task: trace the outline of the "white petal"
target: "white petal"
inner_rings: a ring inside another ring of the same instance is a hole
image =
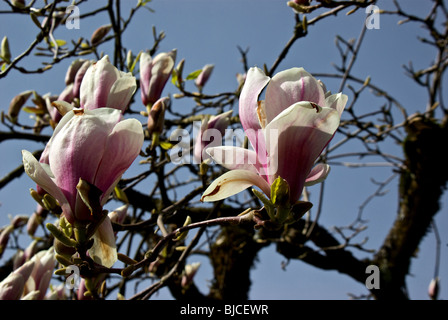
[[[327,97],[325,101],[325,106],[337,110],[339,114],[340,117],[345,107],[348,100],[348,96],[344,94],[340,93],[336,94],[334,94]]]
[[[259,187],[265,194],[270,195],[270,187],[268,183],[261,177],[257,174],[253,172],[245,170],[233,170],[224,174],[215,180],[205,191],[200,201],[206,201],[208,202],[221,200],[236,194],[244,190],[249,187],[254,185]]]
[[[131,99],[137,87],[136,80],[131,74],[126,74],[115,81],[111,88],[107,101],[106,107],[119,109],[124,112],[128,106]]]
[[[325,180],[328,175],[330,171],[330,165],[320,163],[313,167],[313,168],[309,174],[305,182],[305,186],[311,186],[315,184],[319,183]]]
[[[51,178],[46,171],[33,155],[27,150],[23,150],[22,153],[24,169],[28,176],[37,184],[57,200],[61,206],[64,212],[71,213],[71,210],[66,198],[58,186],[54,182]]]
[[[106,218],[93,236],[94,242],[92,246],[88,251],[90,256],[95,262],[104,266],[108,268],[112,267],[117,260],[117,256],[116,241],[110,218],[106,216]]]
[[[257,160],[257,156],[255,152],[244,148],[229,146],[221,146],[217,147],[206,148],[206,151],[212,158],[216,163],[230,170],[241,169],[251,171],[255,173],[258,173],[256,166]]]

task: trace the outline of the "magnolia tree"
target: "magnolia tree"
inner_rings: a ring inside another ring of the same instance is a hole
[[[186,72],[186,60],[179,56],[182,48],[161,52],[159,48],[166,34],[154,31],[152,47],[126,48],[124,43],[137,12],[149,8],[148,1],[139,1],[125,16],[119,0],[87,6],[82,0],[70,5],[65,1],[44,2],[11,0],[3,2],[1,15],[27,15],[35,24],[36,39],[20,54],[9,45],[8,30],[2,30],[0,82],[4,83],[15,74],[50,73],[55,66],[66,66],[64,90],[58,94],[43,94],[31,89],[16,94],[12,101],[2,101],[1,142],[12,140],[42,142],[44,147],[37,150],[22,148],[22,164],[1,179],[3,189],[24,173],[29,177],[30,192],[24,192],[36,202],[29,215],[14,213],[9,223],[0,229],[0,299],[149,299],[165,286],[176,299],[247,299],[251,284],[250,273],[261,249],[275,245],[278,254],[288,260],[300,260],[316,268],[339,271],[362,285],[368,293],[358,298],[409,299],[406,282],[414,255],[429,230],[439,235],[434,221],[448,176],[440,141],[448,140],[447,110],[443,100],[442,83],[447,65],[448,11],[443,1],[431,1],[430,11],[415,15],[407,13],[406,1],[394,2],[394,9],[383,10],[375,0],[297,0],[275,5],[288,7],[294,26],[290,40],[281,49],[271,67],[251,65],[249,51],[240,49],[243,69],[232,92],[206,93],[207,83],[214,74],[214,65],[206,63],[201,70]],[[427,107],[412,114],[394,96],[393,88],[383,88],[369,79],[357,77],[353,69],[367,29],[376,28],[380,14],[393,16],[404,22],[423,26],[427,33],[422,42],[434,51],[432,63],[417,70],[410,65],[404,69],[413,81],[427,89]],[[370,158],[379,159],[390,168],[390,178],[377,184],[377,190],[363,204],[382,194],[385,187],[395,181],[398,192],[398,211],[392,224],[382,226],[388,232],[377,249],[368,249],[367,243],[356,238],[369,224],[355,211],[353,224],[328,229],[318,222],[324,212],[321,205],[327,195],[323,187],[331,166],[354,166],[353,157],[358,157],[357,166],[370,167]],[[370,12],[357,39],[352,41],[338,37],[336,43],[342,61],[334,73],[311,74],[300,65],[280,67],[294,45],[314,36],[310,28],[338,14],[355,14],[360,11]],[[91,37],[70,41],[55,39],[56,30],[77,27],[85,19],[106,12],[111,21],[91,32]],[[206,257],[213,273],[207,293],[196,285],[200,264],[186,261],[197,254]],[[381,105],[365,112],[358,106],[361,98],[370,94],[379,97]],[[436,300],[439,286],[438,261],[428,295]],[[43,68],[23,64],[35,54],[46,60]],[[339,81],[339,89],[332,93],[325,85],[326,79]],[[191,107],[178,111],[174,106],[182,101],[190,101]],[[393,141],[398,155],[383,150]],[[33,115],[33,124],[25,124],[26,113]],[[177,90],[166,95],[168,84]]]

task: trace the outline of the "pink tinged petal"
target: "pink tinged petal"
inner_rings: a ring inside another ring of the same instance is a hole
[[[340,93],[337,94],[334,94],[327,97],[325,101],[325,106],[334,109],[338,111],[340,117],[345,107],[348,100],[348,96],[344,94]]]
[[[99,61],[91,65],[84,76],[80,89],[80,102],[82,108],[92,110],[92,109],[101,108],[106,106],[109,93],[112,86],[120,76],[119,70],[111,64],[107,55]]]
[[[266,118],[268,123],[284,110],[286,109],[295,103],[302,101],[308,101],[313,102],[321,106],[324,106],[325,100],[325,93],[318,81],[310,74],[302,68],[291,68],[277,73],[271,80],[266,89],[266,97],[265,102],[267,107],[266,110]]]
[[[262,178],[258,174],[251,171],[243,170],[233,170],[223,174],[223,175],[214,180],[210,186],[206,189],[202,197],[201,196],[201,201],[209,202],[221,200],[236,194],[246,189],[251,186],[256,186],[260,188],[265,194],[270,195],[270,187],[268,183]]]
[[[87,71],[92,63],[91,61],[85,61],[81,67],[76,74],[74,81],[73,88],[73,96],[79,98],[80,96],[80,90],[82,82],[83,79]]]
[[[161,96],[163,90],[169,78],[174,67],[174,61],[175,53],[169,52],[171,53],[160,53],[154,58],[153,63],[151,70],[151,78],[149,84],[148,91],[146,96],[150,103],[156,102]]]
[[[104,192],[107,192],[129,167],[140,153],[143,144],[144,136],[142,125],[137,119],[127,119],[116,124],[112,131],[108,136],[103,147],[104,151],[101,161],[98,166],[92,183]]]
[[[144,52],[143,52],[140,57],[140,81],[141,97],[144,105],[148,105],[147,99],[149,87],[149,84],[151,80],[152,58],[148,53]]]
[[[107,103],[106,107],[118,109],[124,112],[127,108],[131,99],[137,88],[136,79],[130,74],[125,74],[114,83],[111,88],[109,95],[107,99]]]
[[[76,186],[81,178],[90,183],[94,183],[94,179],[99,165],[101,161],[108,137],[110,133],[121,118],[121,113],[119,110],[107,108],[101,108],[91,111],[78,109],[67,114],[61,121],[68,115],[69,119],[61,128],[58,124],[56,135],[52,137],[49,159],[50,166],[55,178],[56,184],[61,188],[72,208],[75,208],[77,192]]]
[[[273,181],[279,176],[286,180],[290,186],[291,202],[293,203],[299,199],[306,180],[317,158],[328,143],[332,138],[339,124],[339,115],[336,110],[328,108],[321,108],[306,102],[300,102],[291,106],[281,113],[269,123],[265,130],[266,134],[273,130],[277,130],[278,134],[278,139],[267,139],[267,149],[269,153],[269,181]]]
[[[29,151],[23,150],[22,153],[24,168],[25,171],[30,178],[43,189],[51,195],[58,201],[62,208],[64,213],[69,216],[72,216],[72,211],[68,202],[65,196],[59,187],[55,183],[40,163],[35,158]]]
[[[315,184],[319,183],[325,180],[328,175],[330,171],[330,166],[326,164],[320,163],[316,165],[312,168],[312,169],[305,181],[305,186],[311,186]]]
[[[202,87],[205,85],[209,78],[214,68],[214,65],[208,64],[204,66],[201,72],[197,78],[196,77],[195,82],[196,86],[201,87]]]
[[[258,174],[262,167],[259,163],[257,159],[257,155],[254,150],[249,150],[244,148],[228,146],[221,146],[219,147],[207,148],[207,152],[216,163],[230,170],[235,170],[237,169],[250,171]]]
[[[232,109],[230,111],[214,116],[209,119],[208,118],[204,119],[202,123],[195,142],[193,155],[196,163],[200,163],[205,160],[209,159],[209,155],[204,151],[208,148],[222,145],[222,138],[230,122],[229,118],[232,113]]]
[[[82,66],[85,61],[86,60],[81,59],[77,59],[72,62],[67,71],[65,77],[65,84],[68,85],[74,83],[76,75],[78,71]]]
[[[74,98],[73,91],[73,84],[70,84],[65,87],[65,88],[59,95],[57,99],[58,100],[64,101],[67,102],[72,102]]]
[[[110,212],[109,211],[108,216],[112,222],[118,223],[122,223],[127,215],[129,204],[124,204],[126,205],[121,206],[113,211]]]
[[[270,80],[270,78],[264,74],[261,69],[253,67],[247,73],[246,80],[240,95],[239,102],[239,117],[244,130],[255,151],[258,153],[258,149],[264,149],[264,142],[259,140],[258,132],[261,128],[258,118],[257,112],[259,95]]]
[[[93,236],[94,241],[92,247],[88,251],[90,257],[97,263],[105,267],[110,268],[117,261],[117,257],[116,240],[111,221],[108,216],[99,227],[95,234]]]
[[[230,117],[233,111],[234,110],[230,110],[230,111],[225,112],[215,116],[211,117],[207,125],[208,128],[213,128],[219,130],[223,135],[225,131],[225,130],[228,126],[230,122],[229,116]]]
[[[207,158],[207,155],[205,154],[205,150],[204,150],[207,144],[207,143],[204,139],[203,135],[206,130],[207,130],[208,126],[208,120],[207,118],[202,121],[201,126],[197,135],[195,139],[196,139],[194,144],[193,155],[195,163],[199,164],[200,163]]]

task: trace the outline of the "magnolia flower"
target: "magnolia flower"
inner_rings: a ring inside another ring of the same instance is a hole
[[[163,90],[173,70],[177,52],[175,49],[167,53],[161,53],[152,58],[147,52],[143,52],[140,57],[140,86],[142,103],[146,106],[152,106],[156,101],[160,99]]]
[[[222,137],[224,133],[230,122],[229,118],[232,113],[232,110],[218,115],[217,116],[207,117],[203,120],[200,130],[197,135],[194,147],[194,151],[193,153],[195,162],[200,163],[205,160],[211,157],[205,152],[207,148],[215,146],[221,145],[222,141]]]
[[[329,166],[325,164],[315,164],[316,160],[332,138],[339,125],[341,115],[348,97],[340,93],[331,96],[318,81],[302,68],[293,68],[278,73],[272,79],[268,77],[258,68],[252,68],[248,71],[245,84],[240,95],[239,109],[240,119],[244,130],[254,150],[226,146],[207,149],[214,161],[231,170],[215,180],[203,194],[201,201],[214,201],[226,198],[254,185],[260,188],[266,195],[270,196],[271,186],[279,176],[289,184],[289,203],[294,204],[300,197],[304,186],[320,182],[326,177],[329,171]],[[266,86],[265,101],[259,101],[259,96]]]
[[[130,119],[122,120],[122,115],[120,110],[108,108],[101,108],[92,110],[75,109],[66,113],[59,123],[54,132],[44,151],[46,162],[38,162],[31,153],[25,150],[22,152],[25,171],[39,186],[58,201],[65,217],[70,223],[87,224],[94,219],[89,209],[78,194],[77,185],[81,179],[93,185],[102,192],[98,203],[104,205],[120,178],[140,153],[144,138],[142,126],[138,120]],[[99,241],[95,241],[92,251],[98,250],[94,246],[109,245],[113,250],[115,241],[110,220],[106,218],[95,235]]]
[[[124,112],[127,108],[131,99],[137,88],[136,80],[131,73],[127,73],[120,71],[110,63],[108,56],[106,54],[102,59],[90,66],[83,77],[80,87],[80,104],[81,108],[90,110],[104,107],[117,109]]]

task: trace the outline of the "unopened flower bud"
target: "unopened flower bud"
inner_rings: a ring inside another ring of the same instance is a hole
[[[169,97],[165,97],[160,99],[152,106],[148,116],[147,128],[150,135],[154,133],[158,133],[158,134],[162,133],[164,125],[165,112],[170,103],[170,101]]]
[[[122,223],[124,220],[127,214],[127,210],[129,206],[130,205],[126,204],[118,208],[113,211],[108,213],[108,215],[111,221],[117,223]]]
[[[429,297],[433,300],[437,300],[438,295],[439,291],[439,277],[436,277],[432,279],[428,288],[428,293]]]
[[[28,216],[26,216],[18,215],[14,217],[11,223],[11,226],[15,229],[19,228],[23,226],[27,223],[28,219]]]
[[[177,55],[177,51],[175,49],[167,53],[161,53],[152,58],[147,52],[143,52],[140,57],[140,86],[142,103],[149,108],[153,104],[160,98],[167,81],[171,75]]]
[[[25,0],[11,0],[11,3],[14,7],[22,9],[23,8],[26,6]]]
[[[127,69],[131,72],[132,72],[133,66],[135,59],[131,50],[128,50],[126,57],[126,63]]]
[[[10,224],[9,226],[5,227],[0,233],[0,258],[1,258],[6,247],[8,243],[10,235],[14,229]]]
[[[74,83],[75,77],[78,71],[86,60],[82,59],[77,59],[72,62],[67,70],[65,77],[65,84],[68,85]]]
[[[11,55],[10,51],[8,38],[5,36],[2,41],[1,46],[0,56],[7,64],[11,63]]]
[[[185,266],[185,268],[184,272],[182,276],[181,285],[183,288],[187,288],[192,282],[192,281],[200,266],[200,262],[196,262],[196,263],[189,264]]]
[[[193,154],[196,163],[201,163],[206,160],[211,157],[205,152],[207,148],[219,146],[222,142],[222,138],[225,133],[225,131],[230,123],[230,117],[233,111],[231,110],[215,116],[209,117],[204,118],[202,122],[201,127],[196,137]]]
[[[27,227],[27,233],[32,236],[34,235],[37,229],[37,228],[40,224],[40,218],[39,216],[35,211],[30,217],[28,220]]]
[[[214,65],[208,64],[203,67],[202,71],[199,75],[195,80],[195,83],[197,87],[201,89],[206,83],[208,80],[214,68]]]
[[[29,91],[25,91],[14,97],[11,101],[9,106],[8,115],[10,119],[12,122],[16,122],[19,112],[33,92],[30,89]]]
[[[95,30],[92,35],[91,38],[91,44],[92,46],[96,46],[108,33],[112,27],[111,25],[103,25]]]
[[[292,0],[287,2],[287,5],[293,9],[295,13],[299,14],[300,13],[307,13],[309,12],[309,8],[308,7],[310,4],[310,0]]]

